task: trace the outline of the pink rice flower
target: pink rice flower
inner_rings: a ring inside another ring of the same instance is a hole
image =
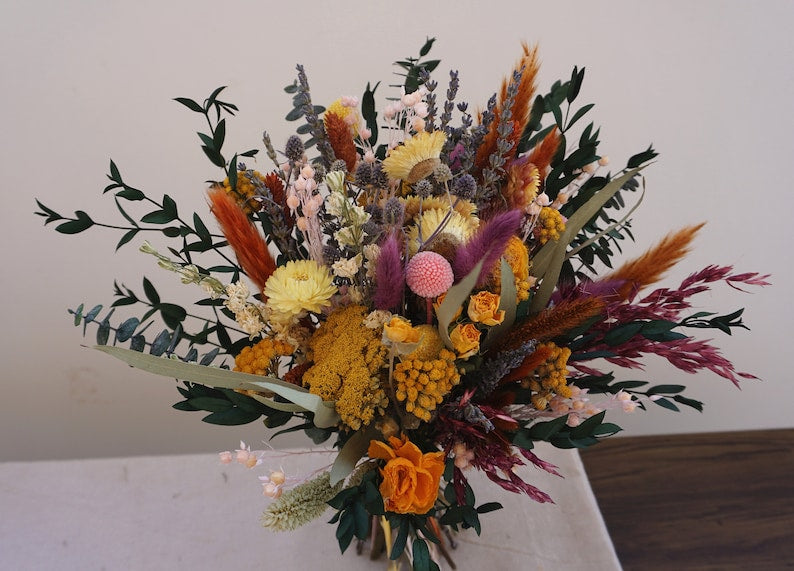
[[[446,292],[452,284],[454,279],[454,274],[450,264],[444,257],[437,253],[430,251],[423,251],[415,255],[408,263],[406,269],[406,283],[413,292],[424,298],[434,298]]]

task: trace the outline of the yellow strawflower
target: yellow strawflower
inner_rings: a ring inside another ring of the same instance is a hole
[[[449,211],[448,208],[435,208],[423,211],[422,216],[409,228],[407,233],[409,241],[408,246],[411,253],[416,253],[420,245],[419,239],[420,229],[423,243],[428,240],[439,227],[444,224],[443,228],[439,234],[439,238],[445,235],[452,236],[457,243],[464,244],[478,228],[479,219],[473,216],[463,216],[457,211],[452,211],[447,219],[447,215]]]
[[[393,149],[383,162],[383,168],[391,178],[401,180],[409,184],[415,183],[431,174],[440,163],[440,153],[446,140],[446,135],[441,130],[430,133],[423,131],[412,137]]]
[[[332,277],[328,269],[313,260],[288,261],[286,265],[278,267],[266,281],[263,294],[267,297],[266,306],[274,312],[290,316],[299,314],[303,311],[320,312],[322,308],[330,305],[330,297],[336,293],[337,289],[333,284]]]

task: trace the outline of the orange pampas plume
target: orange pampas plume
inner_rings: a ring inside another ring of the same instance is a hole
[[[705,224],[705,222],[697,225],[686,227],[674,233],[669,234],[655,246],[639,257],[626,263],[614,272],[604,277],[599,281],[625,280],[624,284],[620,287],[617,293],[621,299],[630,299],[642,288],[656,282],[673,266],[689,252],[689,246],[696,234]]]
[[[537,167],[542,175],[550,164],[559,147],[560,137],[556,126],[546,135],[541,143],[534,147],[529,156],[528,161]]]
[[[526,43],[522,43],[523,53],[521,58],[515,66],[514,71],[523,71],[516,95],[511,109],[512,133],[509,139],[512,152],[516,147],[528,121],[531,108],[531,104],[535,91],[535,82],[539,67],[539,63],[537,55],[537,46],[530,49]],[[499,102],[495,111],[495,117],[477,152],[475,160],[475,168],[479,173],[488,163],[488,159],[496,150],[496,143],[498,138],[497,129],[499,125],[503,106],[507,96],[508,84],[512,81],[513,71],[510,76],[503,79],[500,93]]]
[[[332,112],[327,112],[324,116],[325,127],[329,141],[337,158],[345,161],[348,172],[354,172],[358,156],[350,128],[342,117]]]
[[[604,301],[597,297],[584,297],[568,301],[564,301],[522,322],[516,324],[505,336],[501,349],[506,351],[517,348],[532,339],[539,341],[544,341],[552,339],[580,325],[589,319],[600,314],[604,308]]]
[[[266,242],[235,201],[221,188],[216,187],[207,192],[212,212],[216,218],[224,235],[235,253],[243,271],[253,282],[262,291],[267,280],[276,268],[276,264],[268,249]]]

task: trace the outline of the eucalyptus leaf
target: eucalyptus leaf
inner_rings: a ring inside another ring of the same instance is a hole
[[[340,451],[335,460],[331,470],[330,479],[331,486],[335,486],[339,482],[345,479],[353,470],[356,464],[364,455],[367,451],[370,441],[376,437],[376,433],[371,427],[366,430],[355,432],[345,444]]]
[[[471,272],[462,279],[459,283],[454,285],[447,291],[443,301],[436,312],[439,323],[438,327],[439,333],[444,343],[449,349],[453,349],[452,343],[449,336],[448,327],[453,320],[457,311],[463,304],[469,296],[477,281],[484,262],[484,260],[480,260]]]
[[[321,429],[336,425],[339,419],[332,402],[324,402],[320,397],[294,385],[278,379],[183,362],[175,359],[163,358],[119,347],[95,346],[95,348],[121,360],[136,368],[162,376],[187,380],[191,382],[217,388],[244,389],[259,391],[270,391],[279,395],[291,402],[314,414],[314,424]]]
[[[486,349],[501,337],[505,332],[511,328],[516,318],[517,304],[517,295],[514,275],[510,266],[503,257],[501,260],[501,289],[499,309],[504,311],[505,313],[502,323],[490,328],[483,343],[483,348]]]

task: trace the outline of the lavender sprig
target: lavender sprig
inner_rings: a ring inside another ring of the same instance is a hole
[[[312,135],[316,141],[324,165],[328,170],[336,159],[335,154],[328,140],[324,125],[315,112],[311,99],[308,81],[304,68],[300,63],[296,67],[298,74],[298,85],[299,95],[301,99],[303,115],[311,129]]]

